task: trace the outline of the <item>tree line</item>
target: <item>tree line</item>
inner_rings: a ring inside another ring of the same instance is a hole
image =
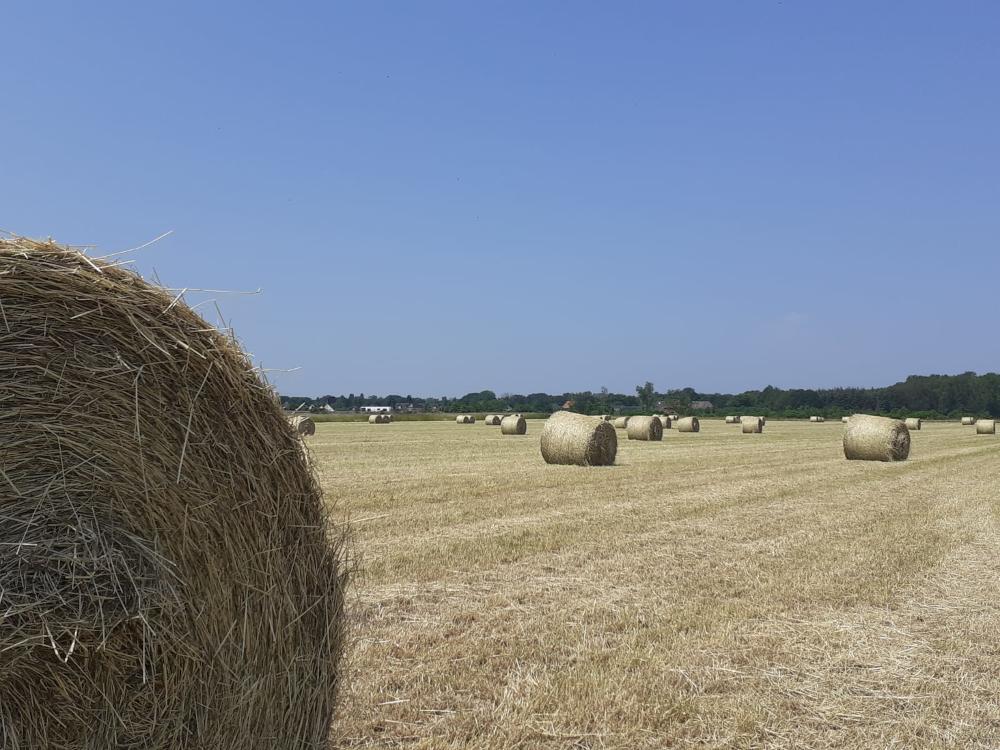
[[[560,393],[498,394],[490,390],[470,393],[458,398],[415,397],[411,395],[327,395],[316,398],[300,396],[281,396],[282,404],[286,409],[352,411],[364,406],[385,405],[423,411],[462,412],[553,412],[568,405],[573,411],[589,414],[629,414],[659,411],[686,414],[752,414],[771,417],[799,418],[814,415],[837,417],[854,413],[865,413],[928,418],[951,418],[963,415],[1000,417],[1000,374],[967,372],[959,375],[915,375],[891,386],[876,388],[784,389],[773,386],[734,394],[699,392],[691,388],[658,391],[650,380],[636,387],[633,394],[612,393],[607,390]],[[712,408],[692,408],[695,402],[711,402]]]

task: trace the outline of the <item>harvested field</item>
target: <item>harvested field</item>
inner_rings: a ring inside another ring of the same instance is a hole
[[[546,466],[538,452],[542,421],[532,421],[523,440],[504,439],[494,430],[456,430],[450,423],[400,423],[391,431],[371,431],[356,423],[322,423],[309,444],[326,491],[352,517],[361,570],[349,607],[353,628],[347,676],[331,746],[458,748],[658,748],[995,747],[1000,741],[1000,554],[1000,496],[995,492],[1000,446],[957,424],[925,422],[905,463],[844,461],[841,423],[771,422],[754,441],[714,419],[695,437],[668,430],[660,442],[621,441],[615,467]]]

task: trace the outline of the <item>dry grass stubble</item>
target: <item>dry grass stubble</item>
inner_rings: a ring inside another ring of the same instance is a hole
[[[665,432],[663,443],[622,442],[616,466],[598,471],[544,464],[538,455],[536,422],[525,441],[505,441],[493,431],[456,431],[446,424],[410,423],[390,433],[369,433],[352,424],[323,424],[311,443],[323,482],[353,517],[365,574],[355,591],[350,675],[334,732],[333,747],[581,747],[585,748],[734,747],[992,747],[1000,740],[996,659],[1000,650],[1000,556],[996,555],[998,502],[993,484],[1000,458],[996,448],[957,425],[927,424],[915,435],[910,460],[902,465],[844,461],[840,426],[771,422],[760,440],[748,441],[721,423],[704,425],[700,438]]]

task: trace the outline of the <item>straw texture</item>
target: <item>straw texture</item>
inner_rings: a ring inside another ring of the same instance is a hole
[[[698,417],[686,417],[677,421],[677,428],[679,432],[686,433],[696,433],[700,432],[700,423]]]
[[[291,424],[294,431],[301,436],[310,436],[315,434],[316,429],[314,421],[310,417],[303,415],[297,415],[291,419]]]
[[[905,420],[905,424],[908,430],[912,431],[916,430],[917,431],[921,430],[922,420],[918,418],[908,418]]]
[[[981,419],[976,421],[975,426],[976,430],[976,434],[984,435],[986,434],[991,435],[995,434],[996,429],[995,426],[996,425],[995,420],[989,419]]]
[[[541,453],[545,462],[551,464],[566,464],[586,466],[603,466],[613,464],[617,453],[617,437],[615,428],[608,422],[591,417],[564,411],[558,411],[551,415],[546,421],[541,434]]]
[[[742,434],[749,434],[762,433],[764,428],[764,421],[761,417],[751,416],[743,416],[741,418]]]
[[[663,427],[659,418],[655,416],[635,416],[630,418],[626,430],[628,440],[657,441],[662,440],[663,432]]]
[[[526,419],[519,415],[511,415],[503,418],[500,425],[502,435],[525,435],[527,427]]]
[[[629,421],[630,417],[625,416],[614,419],[614,424],[615,429],[626,429]]]
[[[50,243],[0,238],[0,545],[0,747],[9,750],[95,750],[102,748],[249,750],[325,748],[338,687],[346,574],[342,535],[328,524],[319,488],[298,439],[273,394],[235,343],[207,324],[173,293],[151,286],[129,270]]]
[[[852,460],[885,461],[883,462],[907,460],[910,450],[910,434],[903,421],[877,416],[856,414],[850,417],[844,432],[843,441],[844,452],[847,459]]]
[[[502,416],[498,415],[491,414],[485,416],[484,423],[489,426],[499,426],[502,420]]]

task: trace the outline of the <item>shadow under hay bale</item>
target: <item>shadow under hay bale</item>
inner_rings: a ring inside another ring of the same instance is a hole
[[[303,415],[296,415],[291,420],[291,425],[296,434],[303,436],[309,436],[314,435],[316,430],[315,423],[310,417]]]
[[[850,460],[861,460],[889,462],[907,460],[910,450],[910,434],[903,421],[877,416],[856,414],[850,417],[844,430],[843,443],[845,457]]]
[[[677,421],[677,428],[678,432],[687,433],[696,433],[700,432],[700,423],[698,417],[684,417]]]
[[[527,426],[526,420],[520,415],[505,416],[501,421],[500,426],[502,435],[525,435]]]
[[[628,440],[653,441],[658,441],[662,440],[663,432],[663,427],[659,418],[654,416],[635,416],[630,418],[626,430]]]
[[[0,240],[0,293],[4,316],[0,388],[16,406],[0,412],[0,548],[0,592],[0,747],[63,750],[90,748],[210,749],[324,748],[338,691],[346,575],[342,533],[329,524],[319,488],[295,434],[274,395],[233,341],[217,332],[171,292],[151,286],[130,271],[53,244],[15,238]]]
[[[541,436],[541,453],[545,462],[551,464],[566,464],[586,466],[606,466],[614,463],[617,451],[617,436],[615,428],[608,422],[591,417],[564,411],[558,411],[551,415],[544,424]]]

